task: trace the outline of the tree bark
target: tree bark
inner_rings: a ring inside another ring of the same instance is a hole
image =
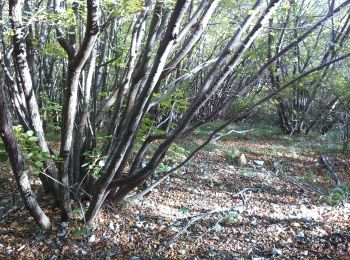
[[[60,155],[62,161],[59,165],[59,179],[65,186],[60,186],[61,204],[61,218],[65,221],[72,218],[72,213],[69,186],[69,170],[70,164],[69,160],[72,147],[72,141],[78,104],[78,88],[81,72],[91,53],[99,32],[98,13],[99,15],[99,0],[87,0],[87,20],[85,36],[79,51],[73,55],[70,51],[74,46],[67,46],[63,45],[67,51],[67,52],[70,57],[68,70],[68,77],[66,86],[63,92],[62,120],[61,125],[61,140]],[[60,44],[65,41],[61,38]]]
[[[36,199],[34,192],[32,191],[28,176],[26,171],[24,171],[24,161],[20,151],[18,145],[17,141],[14,135],[12,121],[10,117],[10,114],[4,92],[2,87],[0,87],[0,136],[4,143],[7,153],[9,157],[13,173],[19,190],[26,207],[37,223],[40,227],[42,229],[46,231],[51,231],[51,223],[49,219],[39,206]]]
[[[18,87],[22,87],[26,101],[28,110],[30,116],[32,127],[38,139],[38,143],[43,152],[51,152],[46,141],[42,123],[40,116],[37,100],[35,96],[32,79],[27,59],[27,54],[24,35],[25,35],[23,28],[21,14],[21,0],[9,0],[9,14],[12,28],[14,32],[13,43],[14,50],[13,51],[14,62],[18,72],[17,75]],[[52,190],[56,196],[58,189],[57,184],[43,175],[39,175],[45,189],[52,192]],[[54,166],[51,162],[45,162],[49,173],[55,180],[57,178],[56,174],[56,170]]]

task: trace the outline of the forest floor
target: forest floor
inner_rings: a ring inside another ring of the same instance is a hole
[[[251,131],[243,135],[236,134],[227,136],[205,148],[185,167],[157,187],[152,193],[141,200],[121,207],[108,202],[99,217],[97,229],[87,236],[79,217],[79,211],[75,220],[70,223],[70,232],[66,238],[57,238],[56,234],[41,234],[24,208],[17,194],[14,180],[11,176],[7,166],[1,166],[0,185],[0,258],[15,258],[28,259],[33,258],[56,259],[84,258],[103,259],[292,259],[350,259],[350,204],[347,200],[350,182],[350,157],[333,151],[331,143],[323,143],[321,139],[291,138],[276,134],[272,130],[266,129],[263,133]],[[188,149],[201,142],[208,129],[203,129],[189,138],[181,141],[179,145]],[[340,180],[340,186],[336,186],[335,178],[319,159],[324,154],[332,162]],[[43,199],[41,204],[54,223],[58,223],[59,212]]]

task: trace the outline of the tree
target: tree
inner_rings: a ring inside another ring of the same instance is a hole
[[[72,216],[72,208],[85,197],[92,201],[84,217],[91,226],[107,197],[118,203],[154,174],[160,172],[162,179],[181,167],[200,149],[211,141],[231,122],[242,118],[251,112],[259,105],[308,77],[348,57],[348,53],[335,54],[294,74],[277,87],[273,83],[259,100],[230,115],[225,123],[213,132],[203,144],[182,160],[162,171],[160,169],[168,152],[175,149],[177,140],[218,116],[244,97],[256,96],[264,83],[270,85],[268,74],[283,60],[295,55],[294,51],[309,39],[313,39],[315,32],[336,15],[347,13],[350,0],[340,3],[295,37],[289,39],[275,51],[270,51],[267,59],[260,52],[268,49],[263,36],[268,26],[275,18],[277,8],[284,8],[279,0],[249,2],[249,6],[243,6],[227,1],[212,0],[208,1],[182,0],[166,3],[162,1],[106,1],[102,4],[97,0],[75,1],[48,1],[46,7],[44,1],[25,1],[27,10],[24,23],[22,17],[21,0],[11,0],[9,7],[12,42],[6,41],[5,28],[2,29],[3,48],[13,48],[13,59],[4,58],[3,70],[7,77],[7,95],[12,105],[12,112],[25,131],[32,131],[38,140],[37,145],[44,154],[39,161],[41,182],[48,192],[52,192],[60,206],[62,221],[68,221]],[[47,119],[60,123],[60,149],[59,154],[49,147],[42,122],[43,115],[50,115]],[[12,167],[22,163],[20,157],[14,158]],[[219,27],[225,34],[224,38],[216,33]],[[232,15],[231,8],[237,8],[237,14]],[[12,142],[4,138],[4,144]],[[40,225],[46,230],[50,226]],[[54,105],[51,111],[48,103]],[[157,149],[150,149],[156,143]],[[215,25],[213,17],[219,22]]]

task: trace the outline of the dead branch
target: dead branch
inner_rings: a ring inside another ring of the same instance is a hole
[[[328,171],[332,174],[335,180],[337,186],[338,188],[341,184],[338,174],[335,168],[333,163],[330,158],[323,155],[321,155],[319,159],[319,161],[321,165],[326,167]]]
[[[237,206],[232,208],[224,208],[214,209],[198,215],[194,217],[188,222],[184,228],[175,234],[175,235],[165,246],[161,246],[158,250],[157,253],[159,253],[163,251],[163,250],[167,248],[177,240],[179,239],[180,235],[181,235],[188,232],[188,229],[195,223],[200,220],[207,218],[207,217],[216,213],[221,213],[233,211],[237,211],[243,208],[243,204],[241,204]]]

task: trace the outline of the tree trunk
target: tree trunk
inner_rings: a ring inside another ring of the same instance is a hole
[[[32,127],[38,139],[38,143],[43,152],[51,152],[45,138],[42,122],[40,116],[37,100],[34,91],[33,84],[27,59],[27,53],[25,43],[21,14],[21,1],[17,0],[11,0],[9,3],[9,13],[11,21],[11,25],[14,33],[13,42],[14,51],[13,52],[14,62],[18,72],[17,74],[18,88],[22,87],[25,97],[31,121]],[[55,196],[57,194],[58,188],[57,184],[43,175],[41,175],[40,178],[46,191],[54,191]],[[49,173],[55,180],[57,177],[57,171],[51,162],[45,162]]]
[[[9,157],[13,173],[19,190],[26,207],[37,223],[40,227],[42,229],[46,231],[51,231],[51,223],[49,219],[39,206],[36,199],[34,192],[32,191],[28,176],[26,171],[24,171],[24,161],[20,151],[15,137],[13,131],[13,127],[12,122],[5,97],[2,86],[0,89],[0,136],[4,143],[6,151]]]

